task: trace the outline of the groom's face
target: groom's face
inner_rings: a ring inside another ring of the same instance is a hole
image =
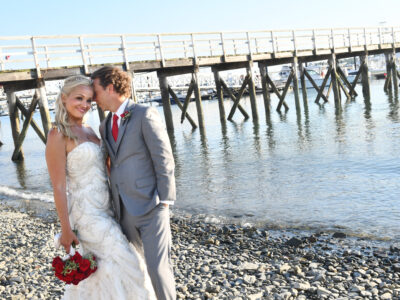
[[[93,99],[103,111],[105,111],[109,110],[108,107],[109,102],[108,99],[109,94],[105,88],[100,84],[100,80],[99,78],[95,78],[93,82],[93,88],[94,92]]]

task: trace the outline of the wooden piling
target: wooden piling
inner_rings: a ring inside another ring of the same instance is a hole
[[[268,84],[266,78],[266,74],[268,73],[268,69],[266,63],[259,62],[258,64],[260,73],[262,87],[262,91],[264,102],[264,106],[266,115],[269,115],[271,110],[271,98]]]
[[[198,81],[198,70],[195,70],[193,74],[192,72],[192,77],[194,84],[193,89],[194,87],[194,92],[195,96],[196,106],[198,118],[198,125],[201,130],[204,130],[205,128],[204,119],[203,110],[202,106],[201,93]]]
[[[396,53],[394,48],[391,57],[392,58],[391,63],[392,78],[393,88],[396,96],[397,94],[398,96],[399,85],[397,75],[396,58]]]
[[[169,131],[173,131],[174,129],[170,99],[168,88],[168,84],[167,77],[159,73],[158,74],[159,84],[160,88],[162,101],[163,105],[163,110],[166,123],[167,130]]]
[[[251,105],[252,113],[253,120],[258,120],[258,114],[256,96],[255,86],[254,82],[253,75],[252,69],[253,71],[253,62],[251,61],[249,61],[247,66],[246,69],[247,76],[249,76],[248,89],[250,97],[250,101]]]
[[[305,70],[304,63],[300,62],[302,63],[297,64],[299,65],[300,75],[300,79],[302,91],[303,103],[305,110],[308,106],[307,91],[307,90]]]
[[[45,81],[42,79],[38,79],[37,83],[38,87],[39,101],[39,106],[40,112],[43,128],[44,134],[45,132],[46,140],[49,131],[51,127],[51,121],[48,104],[47,95],[45,87]]]
[[[225,109],[224,104],[223,88],[222,88],[220,75],[218,71],[217,70],[213,70],[215,83],[216,87],[216,92],[218,100],[219,107],[219,111],[220,119],[221,123],[225,123],[226,121]]]
[[[16,96],[14,91],[9,92],[8,90],[6,93],[7,97],[10,121],[12,133],[15,149],[17,146],[20,131],[19,115],[16,103]],[[16,154],[12,156],[12,161],[23,160],[24,158],[23,151],[20,147],[20,150]]]
[[[333,53],[329,59],[329,63],[331,70],[331,79],[333,92],[334,94],[335,106],[337,109],[341,107],[341,103],[339,86],[337,78],[336,65],[336,57]]]
[[[295,98],[295,101],[296,111],[300,111],[300,103],[299,99],[300,99],[299,93],[298,74],[298,58],[295,56],[294,56],[292,61],[293,79],[293,90]]]
[[[387,90],[392,90],[392,82],[391,62],[391,53],[385,53],[386,69],[386,78],[384,86],[384,91],[387,92],[389,91]]]
[[[368,65],[368,57],[366,53],[364,56],[363,54],[360,58],[363,63],[361,64],[363,64],[361,76],[362,76],[362,85],[363,95],[365,99],[370,100],[370,85]]]

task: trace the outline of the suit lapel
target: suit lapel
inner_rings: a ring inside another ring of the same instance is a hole
[[[125,112],[128,111],[131,113],[131,115],[124,120],[121,120],[121,121],[118,134],[118,138],[116,142],[116,145],[115,156],[118,152],[118,150],[125,132],[127,125],[128,124],[131,117],[132,117],[132,110],[133,110],[135,105],[133,101],[130,99],[129,99]]]
[[[111,145],[110,144],[108,137],[108,127],[110,126],[110,122],[112,113],[110,112],[109,112],[106,119],[103,121],[100,127],[100,133],[102,136],[103,140],[106,144],[107,147],[109,151],[107,152],[112,156],[113,160],[115,158],[115,154],[113,146]]]

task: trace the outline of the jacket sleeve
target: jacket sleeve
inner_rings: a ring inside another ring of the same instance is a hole
[[[166,201],[173,203],[176,199],[176,193],[174,169],[175,165],[169,138],[163,122],[157,110],[151,107],[150,107],[145,110],[145,114],[142,119],[142,127],[143,137],[146,145],[151,157],[156,175],[157,188],[160,201]]]

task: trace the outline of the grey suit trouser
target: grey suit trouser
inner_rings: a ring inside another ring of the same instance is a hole
[[[131,216],[124,206],[121,200],[121,215],[120,224],[123,232],[128,239],[145,259],[150,277],[158,300],[175,300],[176,296],[175,283],[170,255],[171,249],[171,235],[169,219],[169,208],[160,204],[143,216]]]

